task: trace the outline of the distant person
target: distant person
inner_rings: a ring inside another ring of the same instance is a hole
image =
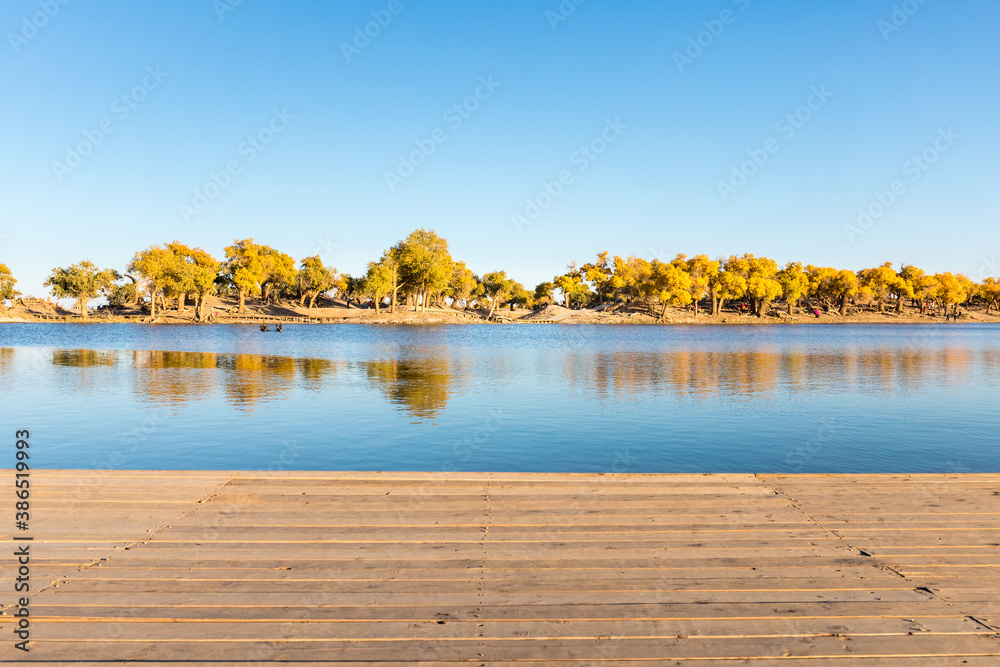
[[[260,327],[260,331],[263,332],[267,332],[269,331],[269,327],[265,324],[261,324]]]
[[[814,314],[817,319],[820,317],[819,310],[814,308]]]
[[[276,332],[282,332],[283,328],[283,324],[282,323],[278,323],[276,327]]]

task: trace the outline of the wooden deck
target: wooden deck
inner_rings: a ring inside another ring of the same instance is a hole
[[[12,534],[3,534],[0,661],[21,663],[226,665],[259,662],[363,664],[583,665],[718,664],[787,665],[1000,665],[1000,475],[842,476],[128,472],[38,471],[32,472],[31,653],[14,650]]]

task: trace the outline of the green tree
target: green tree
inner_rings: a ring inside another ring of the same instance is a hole
[[[16,298],[22,294],[13,287],[18,283],[7,265],[0,263],[0,309],[6,309],[5,301],[10,300],[12,309],[14,307]]]
[[[115,282],[121,277],[115,270],[101,270],[93,263],[89,261],[83,261],[67,268],[55,267],[43,285],[51,288],[51,292],[57,299],[66,298],[75,298],[85,320],[88,316],[87,305],[89,301],[114,289]]]

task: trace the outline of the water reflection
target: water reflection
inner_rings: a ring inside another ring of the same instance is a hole
[[[161,405],[183,404],[190,401],[208,398],[216,392],[216,373],[219,355],[211,353],[166,351],[133,351],[132,356],[133,365],[136,370],[134,377],[134,391],[137,397]]]
[[[86,368],[97,367],[108,367],[117,365],[117,353],[113,351],[93,350],[86,349],[72,350],[61,349],[52,351],[52,362],[53,366]]]
[[[11,367],[12,369],[15,353],[15,348],[0,348],[0,373],[6,373]]]
[[[915,391],[930,387],[967,385],[974,369],[996,371],[1000,366],[1000,352],[993,350],[973,351],[966,348],[946,348],[935,350],[864,349],[841,351],[775,351],[757,350],[720,351],[622,352],[589,354],[569,353],[562,364],[567,384],[584,387],[601,395],[631,396],[656,391],[668,391],[678,396],[700,399],[716,396],[744,398],[765,398],[779,391],[794,393],[815,390],[849,390],[884,393]]]
[[[604,397],[624,398],[668,393],[681,399],[703,400],[720,397],[748,401],[769,401],[773,396],[809,392],[908,393],[928,388],[957,387],[999,376],[1000,350],[953,347],[930,349],[905,348],[797,349],[632,351],[566,351],[556,358],[556,366],[537,365],[540,358],[521,350],[490,350],[466,360],[449,347],[396,347],[389,357],[360,361],[253,354],[164,351],[53,350],[50,357],[58,387],[64,391],[95,392],[129,375],[132,393],[141,401],[172,407],[219,397],[232,407],[248,413],[264,403],[287,399],[300,389],[320,394],[337,392],[328,381],[342,373],[344,382],[359,379],[370,389],[379,392],[394,408],[419,420],[440,418],[459,387],[471,375],[469,382],[500,388],[516,381],[550,381],[556,377],[567,391],[582,389]],[[0,348],[0,374],[16,368],[14,348]]]
[[[359,362],[359,367],[364,373],[370,386],[381,391],[393,405],[401,408],[411,415],[421,419],[434,419],[445,409],[453,389],[454,375],[449,358],[443,355],[411,358],[407,357]]]

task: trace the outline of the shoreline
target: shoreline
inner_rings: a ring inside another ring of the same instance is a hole
[[[825,314],[818,318],[812,316],[760,317],[733,314],[722,316],[700,315],[696,317],[689,314],[671,316],[662,321],[646,315],[596,315],[588,311],[575,312],[556,319],[525,316],[488,318],[474,313],[409,313],[392,315],[367,313],[359,315],[334,316],[327,314],[313,316],[248,314],[243,316],[226,316],[207,321],[198,321],[192,317],[164,316],[152,320],[147,316],[112,316],[94,315],[85,319],[78,315],[41,315],[29,314],[0,316],[0,324],[69,324],[88,325],[111,324],[140,324],[154,326],[183,325],[207,326],[220,325],[318,325],[356,324],[376,326],[406,325],[410,326],[473,325],[570,325],[699,326],[777,326],[878,324],[883,325],[927,325],[932,324],[967,325],[1000,324],[1000,314],[973,313],[964,315],[957,321],[928,316],[897,316],[872,313],[844,316]]]
[[[201,325],[224,324],[252,325],[301,324],[364,324],[376,326],[397,325],[543,324],[652,325],[740,326],[830,324],[967,324],[1000,323],[1000,311],[987,312],[981,304],[963,309],[957,322],[935,314],[921,314],[918,308],[906,305],[902,312],[872,310],[852,304],[844,316],[835,310],[821,311],[818,318],[813,315],[813,305],[794,306],[789,314],[785,305],[771,309],[768,316],[759,317],[729,309],[715,316],[701,311],[696,316],[692,308],[668,308],[664,318],[655,317],[643,304],[601,305],[593,308],[569,309],[553,303],[538,310],[524,309],[465,310],[436,306],[418,312],[402,305],[394,315],[383,308],[377,315],[373,309],[357,307],[338,300],[330,300],[312,309],[287,301],[270,304],[248,303],[243,314],[237,314],[237,301],[227,298],[210,297],[203,312],[210,316],[207,321],[197,321],[194,307],[189,304],[182,310],[174,308],[158,312],[154,321],[148,314],[136,309],[114,312],[104,309],[93,310],[85,320],[78,311],[71,311],[47,301],[0,311],[0,323],[102,324]]]

